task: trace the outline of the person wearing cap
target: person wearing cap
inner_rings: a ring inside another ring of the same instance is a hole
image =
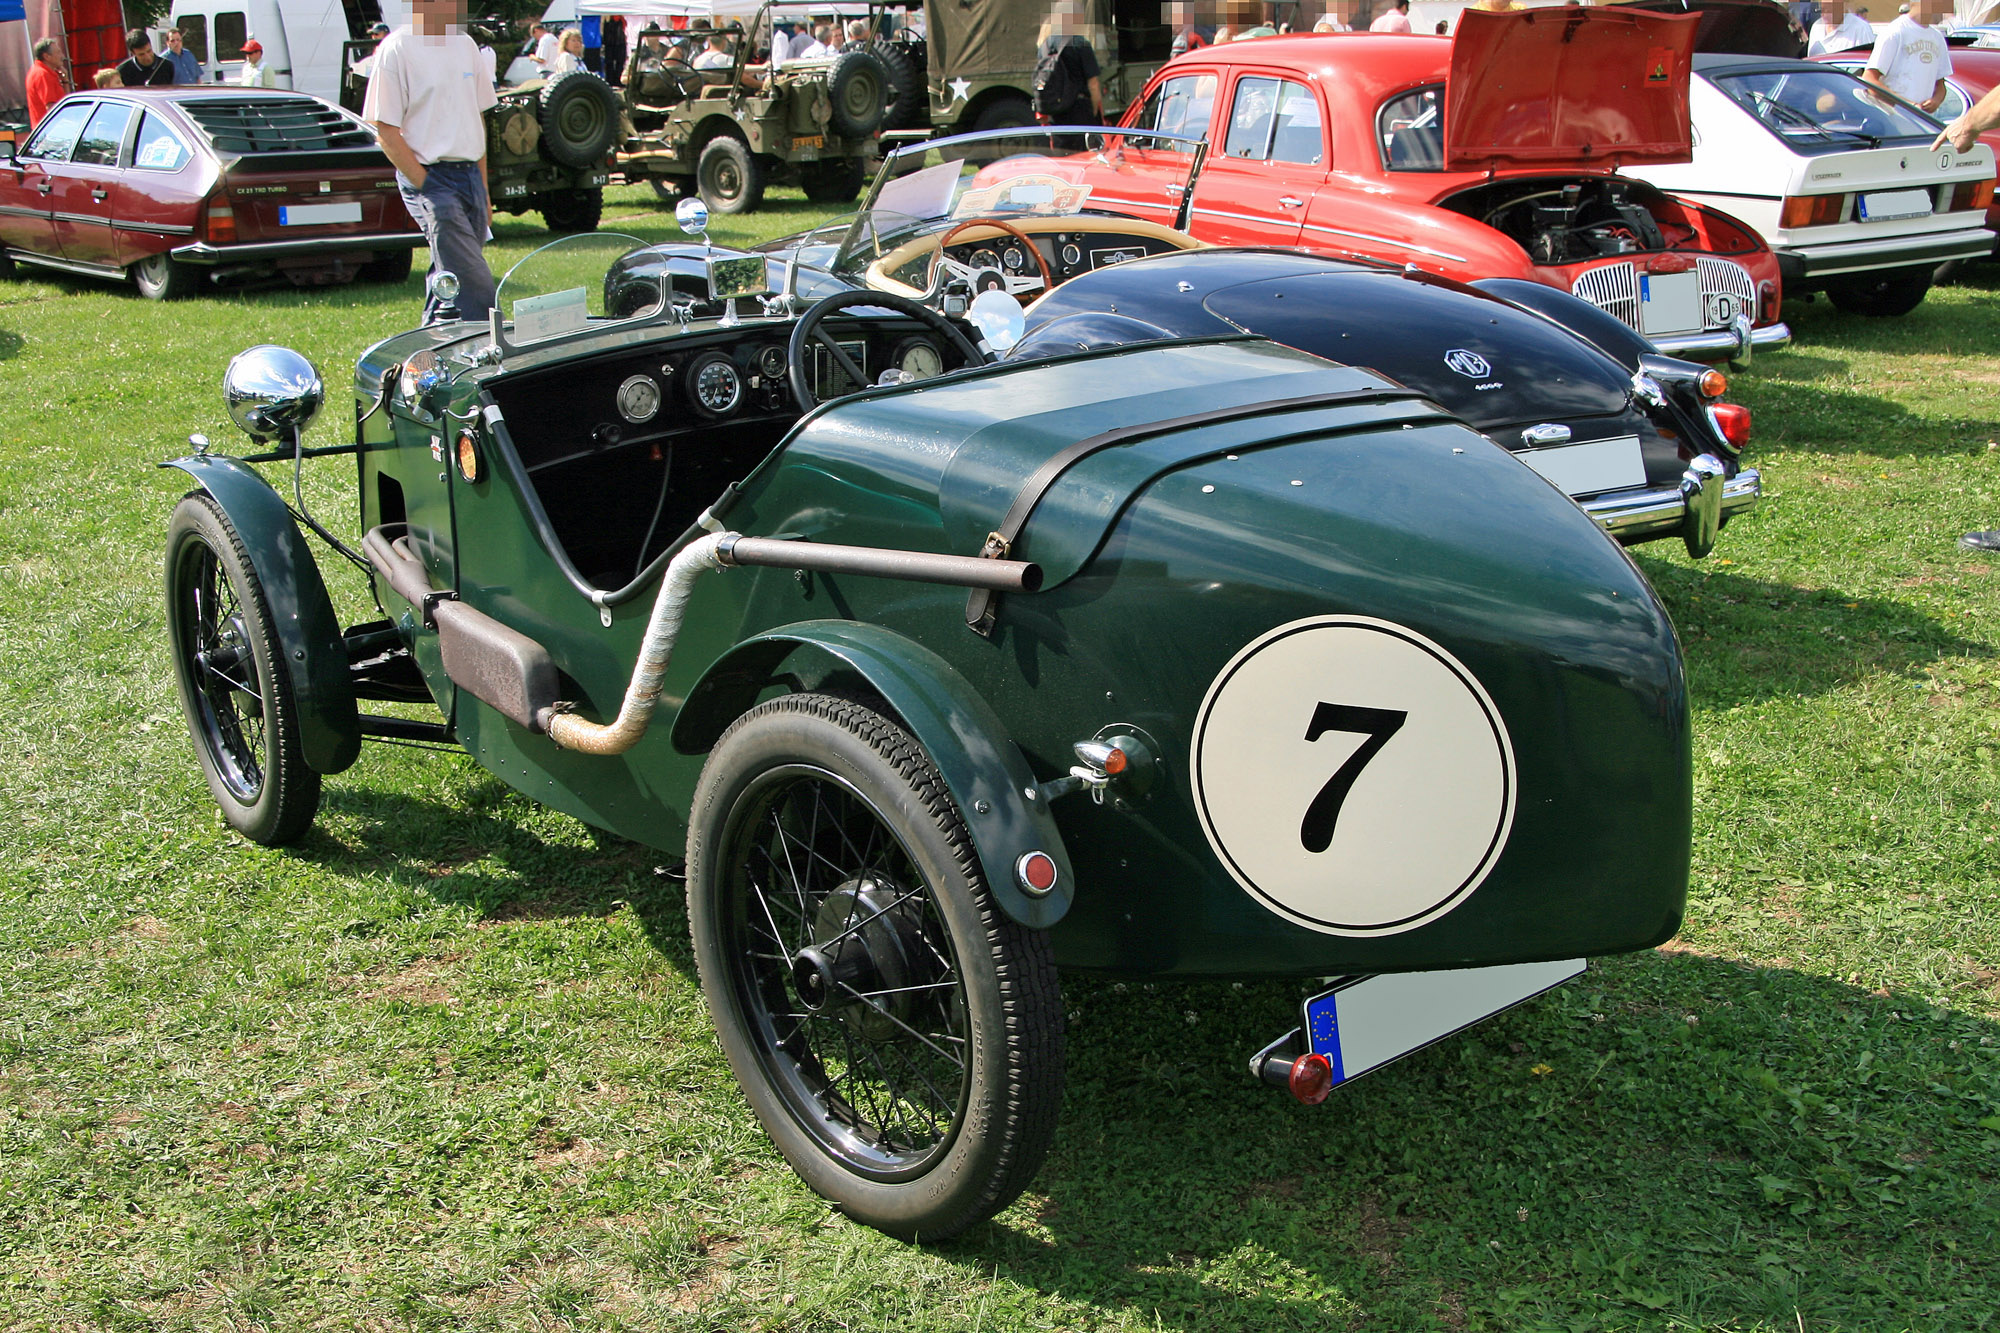
[[[493,307],[496,283],[482,253],[492,214],[486,175],[485,111],[497,103],[490,72],[478,45],[463,30],[463,0],[412,0],[413,25],[393,32],[378,48],[361,115],[376,129],[381,149],[396,168],[400,194],[431,248],[430,275],[451,272],[460,284],[456,298],[447,305],[427,284],[426,324],[446,314],[468,321],[484,321]]]
[[[242,50],[244,64],[236,80],[241,86],[256,88],[275,88],[275,73],[262,62],[263,46],[257,39],[251,38],[244,43]]]

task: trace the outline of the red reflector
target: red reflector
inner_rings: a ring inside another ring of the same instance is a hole
[[[1846,195],[1839,193],[1788,197],[1783,202],[1780,226],[1786,229],[1807,226],[1825,225],[1841,221],[1845,213]]]
[[[1711,406],[1709,410],[1720,433],[1731,446],[1739,451],[1747,445],[1751,431],[1751,413],[1748,408],[1737,404],[1718,403]]]
[[[1046,853],[1038,850],[1026,853],[1017,860],[1016,873],[1022,887],[1031,893],[1039,896],[1051,892],[1057,883],[1058,873],[1055,861]]]
[[[1287,1084],[1289,1092],[1300,1102],[1309,1105],[1319,1104],[1327,1098],[1333,1084],[1332,1066],[1326,1055],[1315,1052],[1300,1056],[1292,1065]]]
[[[1697,267],[1697,260],[1691,256],[1664,253],[1651,256],[1641,262],[1645,271],[1651,274],[1673,274],[1691,271]]]
[[[1780,291],[1776,283],[1767,280],[1759,283],[1759,323],[1766,324],[1775,323],[1779,318],[1781,303]]]

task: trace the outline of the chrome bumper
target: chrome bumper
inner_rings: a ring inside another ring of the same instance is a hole
[[[1747,317],[1739,316],[1730,328],[1656,337],[1651,340],[1662,354],[1703,362],[1726,360],[1749,363],[1755,352],[1773,350],[1787,346],[1793,337],[1787,324],[1780,322],[1759,328],[1752,327]]]
[[[215,265],[235,262],[329,255],[365,250],[389,250],[422,246],[425,242],[422,232],[367,234],[216,246],[204,241],[174,248],[170,253],[173,258],[185,263]]]
[[[1691,556],[1699,558],[1709,553],[1724,518],[1754,507],[1761,498],[1761,472],[1746,468],[1732,478],[1724,479],[1725,465],[1713,455],[1704,454],[1690,464],[1678,487],[1624,491],[1582,499],[1577,502],[1589,516],[1614,537],[1629,543],[1678,533],[1683,538]]]

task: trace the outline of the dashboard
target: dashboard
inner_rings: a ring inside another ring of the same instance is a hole
[[[1082,274],[1144,257],[1199,247],[1191,238],[1156,224],[1131,219],[1072,217],[1007,219],[1027,234],[1058,285]],[[998,228],[974,225],[942,250],[952,261],[980,275],[975,288],[1006,290],[1008,278],[1040,279],[1041,268],[1020,239]],[[900,245],[871,266],[871,286],[916,297],[927,287],[941,232]]]

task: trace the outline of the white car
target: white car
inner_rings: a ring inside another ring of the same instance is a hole
[[[1827,64],[1759,56],[1697,55],[1691,97],[1695,153],[1688,164],[1628,167],[1625,171],[1694,201],[1724,209],[1756,229],[1778,257],[1787,294],[1824,289],[1839,309],[1868,315],[1901,315],[1920,304],[1940,263],[1992,254],[1996,234],[1984,225],[1996,174],[1993,151],[1982,144],[1965,153],[1929,150],[1940,124],[1853,75]]]

